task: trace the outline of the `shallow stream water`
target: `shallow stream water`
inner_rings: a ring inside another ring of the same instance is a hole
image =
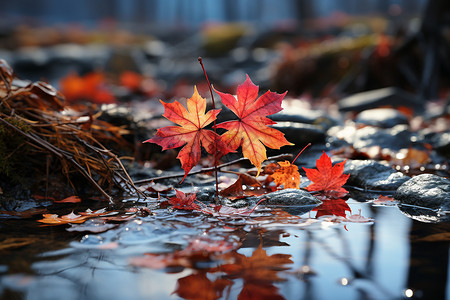
[[[147,203],[137,204],[148,206],[152,213],[146,216],[142,214],[128,221],[111,223],[115,226],[102,233],[67,231],[72,225],[49,226],[43,227],[37,221],[42,215],[24,219],[5,217],[0,220],[0,299],[99,299],[346,299],[443,299],[450,296],[449,267],[449,223],[426,223],[415,220],[402,213],[397,205],[376,205],[372,202],[358,202],[351,197],[347,202],[352,211],[346,214],[353,222],[334,216],[315,217],[315,211],[300,215],[290,215],[279,209],[270,209],[261,205],[248,217],[215,217],[197,212],[173,210]]]

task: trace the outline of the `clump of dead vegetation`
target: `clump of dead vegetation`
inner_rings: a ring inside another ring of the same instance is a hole
[[[123,145],[127,142],[121,137],[128,132],[123,128],[98,119],[102,112],[95,112],[90,106],[78,105],[76,109],[66,106],[63,95],[50,85],[40,81],[35,82],[25,81],[18,78],[6,61],[0,59],[0,176],[4,185],[10,182],[15,183],[22,182],[31,176],[35,180],[43,180],[48,189],[49,178],[63,181],[75,191],[83,184],[77,181],[85,180],[106,199],[111,200],[110,194],[113,190],[130,191],[137,191],[132,181],[128,175],[120,159],[104,145]],[[3,191],[7,189],[6,185],[2,186]]]

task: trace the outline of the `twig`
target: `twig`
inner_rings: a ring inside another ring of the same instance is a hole
[[[173,178],[176,177],[182,177],[186,174],[182,173],[170,175],[155,177],[134,181],[135,186],[136,185],[145,184],[150,182],[155,181]],[[248,158],[243,157],[229,162],[227,162],[217,166],[218,169],[244,161],[248,160]],[[207,167],[201,169],[197,171],[190,172],[187,176],[210,172],[214,171],[215,167]],[[281,155],[273,156],[266,159],[268,160],[274,160],[287,159],[292,158],[293,154],[279,154]]]

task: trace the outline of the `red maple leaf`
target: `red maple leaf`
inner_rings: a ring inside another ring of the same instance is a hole
[[[332,191],[349,193],[341,186],[345,184],[350,175],[348,174],[343,174],[343,171],[346,160],[333,166],[330,158],[324,151],[320,158],[316,161],[316,165],[317,169],[313,169],[303,168],[308,178],[312,183],[305,188],[309,191]]]
[[[195,193],[191,194],[186,194],[181,191],[177,190],[176,191],[176,196],[169,199],[169,203],[173,205],[174,208],[184,210],[200,210],[200,208],[195,202],[196,198],[196,194]]]
[[[145,141],[155,143],[163,147],[164,150],[181,147],[185,145],[180,151],[177,157],[181,162],[182,167],[185,171],[185,176],[183,177],[182,182],[193,167],[198,164],[201,156],[201,145],[205,148],[208,153],[215,154],[215,160],[230,152],[229,147],[224,143],[219,135],[212,131],[204,128],[216,119],[217,115],[221,109],[210,110],[205,115],[206,105],[206,99],[200,96],[195,88],[193,96],[187,100],[187,109],[181,105],[178,101],[171,103],[166,103],[160,100],[165,108],[164,117],[181,126],[168,126],[158,129],[156,136]]]
[[[322,204],[319,206],[313,209],[312,211],[317,211],[316,218],[318,218],[325,215],[331,215],[340,216],[345,218],[346,216],[346,211],[351,211],[350,207],[349,206],[344,199],[334,199],[332,200],[322,200]]]
[[[258,176],[261,169],[261,163],[267,158],[265,146],[274,149],[279,149],[283,146],[292,144],[286,140],[283,133],[273,128],[266,126],[275,124],[277,123],[267,118],[267,116],[278,112],[282,110],[281,103],[286,93],[280,94],[268,91],[257,99],[259,87],[253,84],[248,75],[246,81],[237,87],[237,100],[233,95],[216,91],[220,96],[223,104],[236,114],[239,119],[226,122],[216,125],[217,128],[222,128],[228,130],[222,136],[223,141],[233,150],[235,150],[242,145],[243,156],[249,159],[252,164],[258,168]]]

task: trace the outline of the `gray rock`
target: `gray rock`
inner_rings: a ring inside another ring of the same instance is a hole
[[[328,116],[324,111],[318,110],[311,110],[299,108],[290,107],[276,114],[267,117],[277,122],[289,122],[309,124],[318,126],[320,128],[327,129],[338,124],[338,121]]]
[[[224,198],[221,198],[221,204],[236,208],[247,207],[253,206],[264,198],[265,200],[260,204],[265,206],[284,209],[283,210],[295,215],[300,215],[306,213],[322,203],[321,201],[304,190],[296,189],[285,189],[263,195],[236,200],[232,200]]]
[[[440,209],[446,211],[450,211],[450,180],[446,179],[446,178],[431,174],[421,174],[410,179],[401,185],[397,190],[394,196],[394,198],[398,200],[402,203],[407,204],[434,209]]]
[[[285,138],[290,142],[296,145],[304,145],[308,143],[324,143],[326,136],[326,132],[319,127],[314,125],[301,123],[291,122],[279,122],[272,127],[280,131],[285,134]]]
[[[415,109],[419,109],[423,107],[423,104],[418,97],[400,89],[391,87],[385,88],[370,91],[358,93],[342,99],[339,102],[339,109],[342,111],[361,111],[386,105],[393,106],[393,107],[404,106],[412,107]]]
[[[448,158],[450,157],[450,132],[441,132],[439,133],[435,133],[431,139],[430,143],[437,152],[442,155]]]
[[[344,174],[351,174],[346,184],[357,186],[369,190],[395,190],[410,178],[396,171],[390,167],[372,160],[351,160],[346,162],[344,169]]]
[[[399,208],[402,213],[408,217],[417,221],[425,223],[433,223],[446,222],[450,221],[450,214],[442,213],[433,209],[426,208],[415,206],[406,205],[398,204]]]
[[[391,128],[397,125],[402,124],[409,124],[407,117],[399,111],[395,109],[389,108],[377,108],[375,109],[371,109],[363,111],[356,117],[355,122],[384,128]]]
[[[284,189],[256,197],[251,197],[257,202],[264,198],[267,199],[261,204],[266,205],[283,205],[287,206],[310,205],[318,205],[322,203],[321,201],[306,191],[298,189]]]
[[[262,199],[267,199],[260,204],[262,205],[275,208],[280,208],[289,213],[293,215],[301,215],[310,211],[314,208],[322,203],[320,200],[313,196],[309,193],[303,190],[295,189],[286,189],[266,194],[258,197],[254,197],[254,201],[258,202]]]
[[[349,136],[345,138],[347,142],[351,143],[355,149],[359,149],[374,146],[381,146],[382,148],[386,148],[394,150],[398,150],[403,148],[407,148],[411,143],[411,138],[413,134],[408,130],[408,126],[404,125],[398,125],[394,127],[389,129],[382,129],[374,127],[368,126],[357,130],[353,136]]]

